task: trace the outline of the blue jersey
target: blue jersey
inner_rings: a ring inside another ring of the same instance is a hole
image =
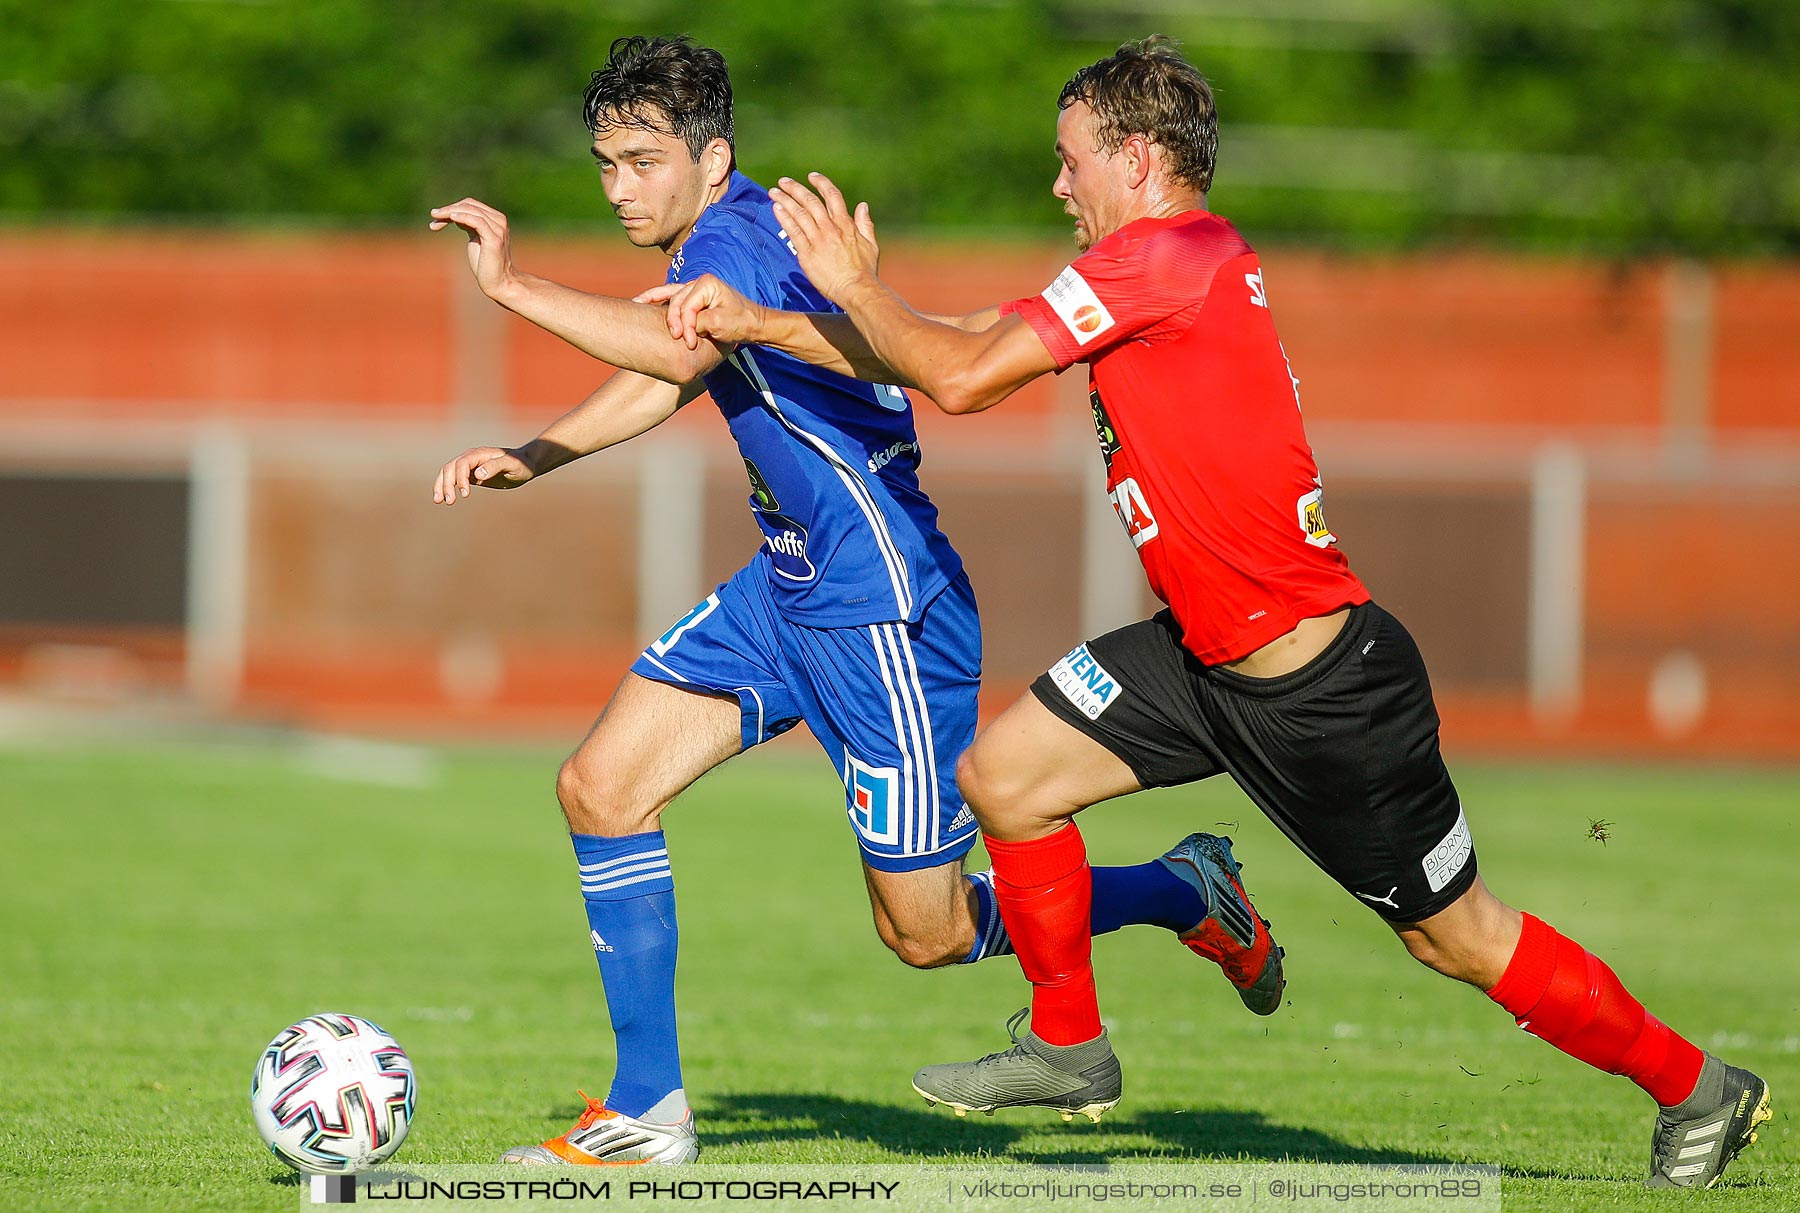
[[[938,527],[936,509],[917,484],[919,450],[910,401],[898,387],[865,384],[761,346],[743,345],[704,378],[705,386],[724,416],[745,461],[752,511],[765,537],[757,558],[781,613],[808,626],[835,628],[920,619],[926,607],[961,571],[961,560]],[[761,186],[734,171],[725,195],[706,209],[671,263],[667,281],[678,284],[710,272],[751,300],[783,311],[837,312],[805,277]]]

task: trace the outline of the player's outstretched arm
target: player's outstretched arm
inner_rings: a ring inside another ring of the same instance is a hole
[[[630,439],[655,427],[704,390],[700,382],[677,386],[634,372],[621,370],[573,409],[549,425],[539,436],[517,448],[474,447],[442,466],[434,486],[433,502],[448,505],[469,494],[473,488],[512,489],[574,460]]]
[[[724,355],[710,340],[691,347],[670,340],[661,310],[625,299],[590,294],[517,269],[511,258],[509,222],[503,213],[473,198],[431,210],[430,229],[436,231],[454,224],[467,234],[470,268],[485,295],[599,360],[674,384],[690,383],[715,368]]]
[[[659,285],[636,296],[634,301],[665,307],[669,334],[693,350],[708,341],[724,346],[751,343],[779,350],[825,369],[867,381],[911,386],[875,355],[848,317],[838,313],[794,313],[777,310],[754,302],[712,274],[704,274],[690,282]]]
[[[712,274],[704,274],[688,283],[659,285],[639,294],[633,301],[666,307],[669,333],[692,349],[708,339],[722,346],[749,343],[774,348],[809,363],[865,381],[916,387],[876,355],[849,317],[840,313],[796,313],[777,310],[754,302]],[[983,332],[999,319],[998,309],[989,309],[963,317],[925,316],[930,320],[972,332]]]
[[[776,212],[812,284],[846,312],[874,356],[893,371],[896,378],[927,393],[945,413],[967,413],[991,407],[1034,378],[1057,369],[1055,359],[1027,323],[1015,315],[998,318],[992,309],[967,317],[966,326],[921,315],[878,278],[878,246],[866,202],[850,212],[840,191],[823,174],[808,175],[818,193],[787,177],[771,193]]]

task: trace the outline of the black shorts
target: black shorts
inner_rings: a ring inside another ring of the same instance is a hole
[[[1296,672],[1267,680],[1203,665],[1181,645],[1179,628],[1169,611],[1086,642],[1035,681],[1031,690],[1050,711],[1124,760],[1144,787],[1179,785],[1227,772],[1267,816],[1320,868],[1389,921],[1419,921],[1447,907],[1472,885],[1477,869],[1473,845],[1454,785],[1439,753],[1437,715],[1424,662],[1411,636],[1397,619],[1373,602],[1352,608],[1343,629],[1323,653]]]

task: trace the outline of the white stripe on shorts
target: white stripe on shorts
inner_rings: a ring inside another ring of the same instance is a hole
[[[916,695],[924,742],[924,765],[928,779],[928,806],[926,813],[929,830],[928,842],[921,848],[921,852],[937,850],[939,846],[939,820],[940,814],[939,785],[935,756],[935,745],[927,698],[922,689],[916,659],[906,626],[894,623],[893,628],[904,653],[912,687]]]
[[[902,787],[901,792],[902,828],[899,834],[902,854],[914,854],[916,784],[917,780],[913,750],[908,740],[911,717],[910,710],[903,707],[903,699],[897,687],[897,670],[891,670],[885,642],[879,624],[868,628],[874,646],[882,679],[888,694],[896,742],[902,759]]]

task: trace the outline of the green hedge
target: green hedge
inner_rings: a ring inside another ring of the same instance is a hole
[[[822,168],[871,201],[887,227],[1011,234],[1063,227],[1049,195],[1054,94],[1068,74],[1126,38],[1159,28],[1179,36],[1217,85],[1224,126],[1215,206],[1255,235],[1375,248],[1463,241],[1604,252],[1794,252],[1800,242],[1800,107],[1793,104],[1792,64],[1800,61],[1800,7],[1791,0],[1640,0],[1288,1],[1109,2],[666,3],[661,0],[135,0],[0,0],[0,219],[16,223],[149,217],[185,223],[223,218],[349,224],[414,222],[429,204],[473,192],[537,227],[593,228],[604,218],[579,116],[579,93],[615,35],[687,31],[727,52],[737,85],[741,164],[755,176]]]

